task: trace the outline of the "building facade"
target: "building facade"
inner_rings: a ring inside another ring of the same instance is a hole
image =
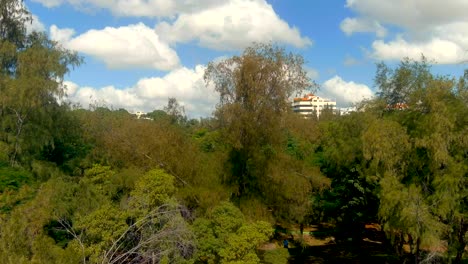
[[[320,97],[313,94],[308,94],[303,97],[294,98],[292,105],[293,111],[305,117],[307,117],[315,115],[319,117],[323,111],[331,111],[336,114],[336,101],[329,99]]]

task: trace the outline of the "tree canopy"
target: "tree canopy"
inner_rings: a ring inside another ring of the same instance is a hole
[[[275,248],[285,236],[300,239],[291,242],[297,251],[307,252],[303,227],[310,223],[331,227],[334,236],[326,247],[340,249],[350,247],[361,249],[366,224],[381,226],[385,237],[376,242],[400,262],[462,262],[466,255],[468,236],[468,69],[459,78],[434,74],[424,57],[419,61],[406,59],[394,67],[379,63],[375,74],[376,97],[360,103],[357,111],[344,115],[328,112],[319,118],[306,119],[291,112],[290,97],[306,90],[314,92],[316,85],[307,77],[303,57],[271,44],[254,44],[239,55],[209,64],[204,75],[207,85],[212,85],[220,98],[213,117],[188,121],[183,106],[174,98],[169,98],[167,106],[154,106],[156,110],[139,119],[124,109],[115,110],[102,107],[87,109],[72,108],[64,99],[64,79],[67,73],[82,62],[81,57],[53,41],[43,32],[29,32],[25,29],[32,18],[21,0],[0,0],[0,259],[6,263],[238,263],[285,262],[291,251],[283,249],[260,255],[258,249],[264,242]],[[300,227],[300,234],[282,233],[281,224]]]

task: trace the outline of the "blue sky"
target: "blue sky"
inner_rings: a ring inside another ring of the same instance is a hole
[[[419,59],[421,54],[438,62],[433,68],[439,74],[461,75],[468,59],[468,1],[450,0],[345,0],[321,1],[299,0],[295,1],[277,0],[41,0],[27,0],[26,4],[36,19],[30,29],[45,31],[66,48],[78,51],[85,59],[85,64],[74,70],[65,79],[70,100],[79,103],[84,107],[95,104],[135,111],[150,111],[163,108],[169,97],[176,97],[185,107],[189,117],[209,116],[213,110],[218,98],[212,87],[207,87],[202,79],[205,66],[210,61],[224,58],[239,53],[253,42],[272,42],[304,56],[310,76],[321,85],[319,95],[336,99],[339,106],[346,107],[374,93],[373,80],[376,62],[383,61],[392,65],[404,57]]]

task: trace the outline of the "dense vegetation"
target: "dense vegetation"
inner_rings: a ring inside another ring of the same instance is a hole
[[[73,107],[64,100],[63,78],[68,71],[83,61],[77,54],[64,49],[41,32],[26,33],[25,23],[30,23],[30,16],[17,0],[0,0],[0,261],[6,263],[259,263],[258,246],[273,238],[275,223],[291,223],[301,225],[324,222],[330,223],[340,236],[361,240],[367,223],[380,223],[387,237],[387,246],[403,259],[418,262],[435,258],[439,261],[458,262],[462,260],[468,238],[468,71],[460,78],[434,75],[424,58],[419,62],[405,60],[393,68],[379,63],[375,80],[378,96],[360,104],[357,111],[346,115],[323,113],[320,118],[303,119],[291,112],[288,98],[315,87],[304,72],[302,58],[275,46],[258,44],[246,49],[242,54],[208,66],[204,79],[220,93],[220,101],[212,119],[189,120],[175,98],[171,98],[163,109],[147,114],[148,119],[139,119],[122,109],[117,110],[96,106],[88,110]],[[285,263],[284,250],[264,257],[268,263]]]

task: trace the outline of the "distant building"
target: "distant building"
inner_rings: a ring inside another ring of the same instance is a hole
[[[133,114],[136,115],[137,119],[139,119],[146,115],[146,113],[141,111],[137,111]]]
[[[294,98],[292,105],[293,111],[297,113],[306,117],[316,115],[318,118],[324,110],[330,110],[334,113],[336,113],[336,101],[330,99],[324,98],[314,95],[310,93],[304,96],[305,97]]]
[[[348,107],[346,108],[340,108],[337,110],[340,114],[341,115],[347,115],[353,112],[356,112],[357,110],[357,108],[355,107]]]

